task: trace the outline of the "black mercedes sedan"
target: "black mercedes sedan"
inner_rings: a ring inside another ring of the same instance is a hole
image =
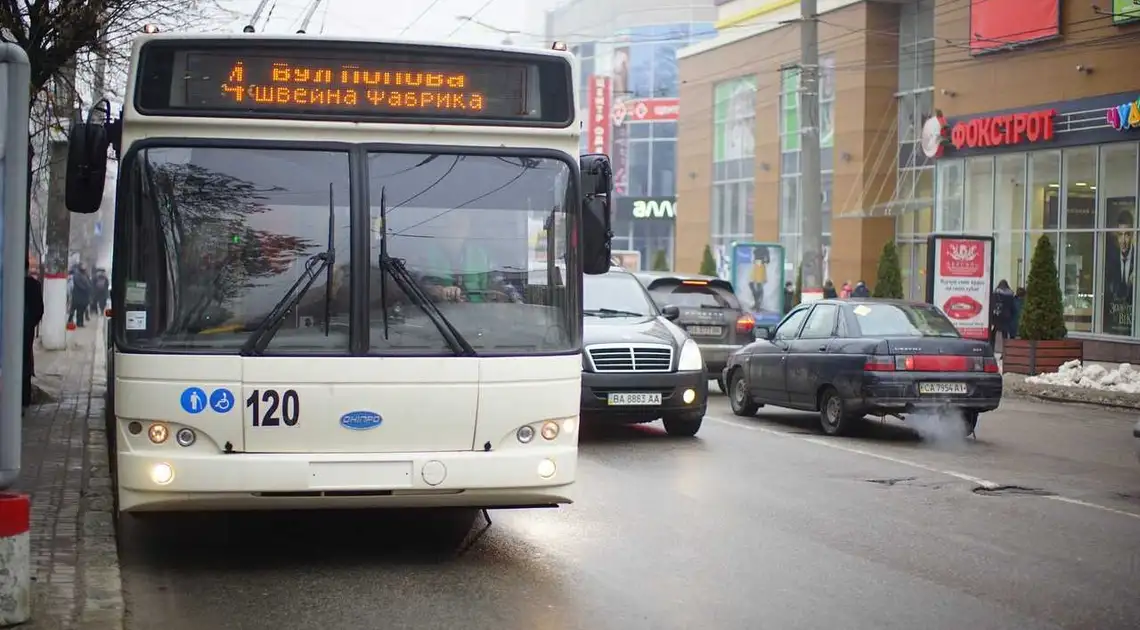
[[[839,300],[829,299],[796,306],[773,330],[758,330],[758,340],[731,356],[723,375],[730,388],[730,403],[735,414],[749,417],[765,404],[820,413],[821,429],[829,435],[843,434],[866,415],[905,417],[906,413],[951,411],[961,416],[967,436],[975,430],[980,413],[997,409],[1002,395],[1002,377],[989,342],[963,338],[943,312],[928,304],[893,300],[859,299]]]
[[[584,314],[581,413],[583,421],[601,420],[623,423],[644,423],[662,419],[667,433],[677,436],[693,436],[699,431],[706,411],[709,377],[699,347],[686,332],[672,322],[679,316],[679,308],[671,304],[659,309],[634,275],[621,268],[612,268],[607,274],[584,276],[583,305]]]

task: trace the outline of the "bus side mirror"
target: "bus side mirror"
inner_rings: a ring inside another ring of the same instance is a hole
[[[102,202],[107,170],[108,152],[111,143],[106,121],[96,121],[98,109],[93,109],[86,122],[73,122],[69,132],[65,197],[65,205],[70,211],[81,214],[92,214],[98,211]]]
[[[610,210],[611,193],[613,185],[613,173],[608,156],[601,154],[589,154],[580,157],[581,187],[583,198],[583,206],[581,236],[584,273],[592,275],[600,275],[609,271],[611,264],[611,250],[612,232]]]

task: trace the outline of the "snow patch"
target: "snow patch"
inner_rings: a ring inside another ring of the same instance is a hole
[[[1054,385],[1126,393],[1140,393],[1140,370],[1127,363],[1111,370],[1097,364],[1085,365],[1079,360],[1065,362],[1056,372],[1043,374],[1026,378],[1027,383],[1043,385]]]

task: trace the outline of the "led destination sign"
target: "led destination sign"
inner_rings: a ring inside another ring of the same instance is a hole
[[[183,50],[167,45],[144,51],[139,97],[140,110],[232,116],[265,115],[374,119],[389,118],[424,120],[496,120],[537,123],[569,123],[569,65],[559,58],[499,54],[493,59],[474,59],[480,51],[409,52],[409,48],[377,50],[343,49],[297,52],[253,46]]]

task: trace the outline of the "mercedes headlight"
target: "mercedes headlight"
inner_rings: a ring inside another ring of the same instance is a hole
[[[690,339],[685,341],[681,348],[677,371],[701,371],[704,367],[703,358],[697,343]]]

